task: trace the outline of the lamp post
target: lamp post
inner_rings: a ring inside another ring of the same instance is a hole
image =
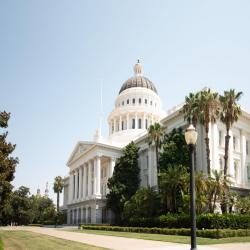
[[[193,125],[191,124],[190,124],[185,133],[185,137],[186,143],[187,143],[189,148],[190,168],[190,205],[191,225],[191,250],[196,250],[196,217],[195,198],[195,182],[194,163],[194,149],[197,139],[197,135],[198,135]]]

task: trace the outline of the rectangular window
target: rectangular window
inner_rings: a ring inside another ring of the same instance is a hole
[[[135,129],[135,119],[132,119],[132,129]]]
[[[148,120],[146,118],[145,122],[145,126],[147,130],[148,128]]]
[[[219,130],[219,146],[222,146],[222,132],[223,131]]]
[[[233,136],[233,146],[234,152],[236,149],[236,138],[237,137]]]
[[[138,123],[139,127],[140,130],[142,127],[142,120],[140,118],[138,121],[139,125]]]
[[[246,144],[246,155],[249,155],[249,141],[247,139]]]
[[[127,99],[127,104],[129,104],[129,99]]]
[[[141,104],[141,98],[139,98],[139,104]]]
[[[145,99],[145,104],[147,104],[147,99]]]
[[[133,97],[132,102],[134,105],[135,103],[135,99]]]
[[[247,173],[248,181],[250,181],[250,164],[248,164],[247,167]]]

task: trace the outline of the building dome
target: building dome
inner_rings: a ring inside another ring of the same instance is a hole
[[[123,91],[130,88],[139,87],[146,88],[151,90],[157,93],[156,87],[154,85],[149,79],[143,76],[142,75],[142,70],[143,72],[142,66],[138,60],[134,67],[135,76],[130,78],[126,81],[123,84],[119,92],[119,94]]]

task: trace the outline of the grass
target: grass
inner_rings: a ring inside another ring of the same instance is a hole
[[[67,240],[63,240],[58,238],[53,237],[25,231],[0,231],[0,243],[2,239],[4,249],[9,250],[7,249],[16,250],[45,250],[43,249],[50,250],[56,250],[54,249],[67,250],[71,249],[78,250],[103,250],[106,248],[97,247],[85,244]],[[0,250],[1,248],[1,243],[0,245]]]
[[[0,250],[3,250],[3,243],[0,237]]]
[[[90,234],[103,235],[122,237],[133,238],[158,241],[171,242],[177,243],[190,244],[190,236],[167,235],[157,234],[136,233],[126,232],[124,232],[104,231],[98,230],[88,230],[68,229],[62,229],[64,230]],[[228,243],[235,243],[250,242],[250,236],[248,237],[233,237],[229,238],[213,239],[207,238],[197,237],[197,243],[200,245],[221,244]]]

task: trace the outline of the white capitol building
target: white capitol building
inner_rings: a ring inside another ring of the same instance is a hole
[[[186,127],[186,123],[180,111],[182,105],[175,107],[166,113],[162,108],[162,103],[155,86],[149,79],[143,76],[142,67],[138,60],[134,67],[134,76],[130,78],[123,84],[115,101],[115,107],[108,117],[109,131],[109,136],[106,138],[102,137],[98,131],[95,135],[93,141],[79,141],[76,145],[67,163],[69,170],[69,176],[65,178],[63,209],[67,211],[67,224],[90,223],[104,223],[111,222],[113,218],[112,212],[106,209],[106,195],[108,191],[107,186],[108,178],[112,177],[116,159],[120,157],[122,153],[121,149],[133,140],[139,146],[139,159],[141,186],[157,186],[156,163],[155,154],[153,146],[149,146],[146,140],[148,127],[156,122],[160,122],[166,128],[166,132],[170,132],[173,128],[182,127]],[[232,177],[233,184],[233,188],[243,192],[250,189],[250,114],[244,111],[241,116],[230,132],[231,136],[229,151],[229,173]],[[211,155],[211,165],[212,169],[223,169],[224,163],[224,148],[225,126],[220,121],[210,125],[210,130],[209,134]],[[197,164],[198,168],[206,172],[206,152],[204,140],[205,132],[203,127],[198,126],[197,157]]]

